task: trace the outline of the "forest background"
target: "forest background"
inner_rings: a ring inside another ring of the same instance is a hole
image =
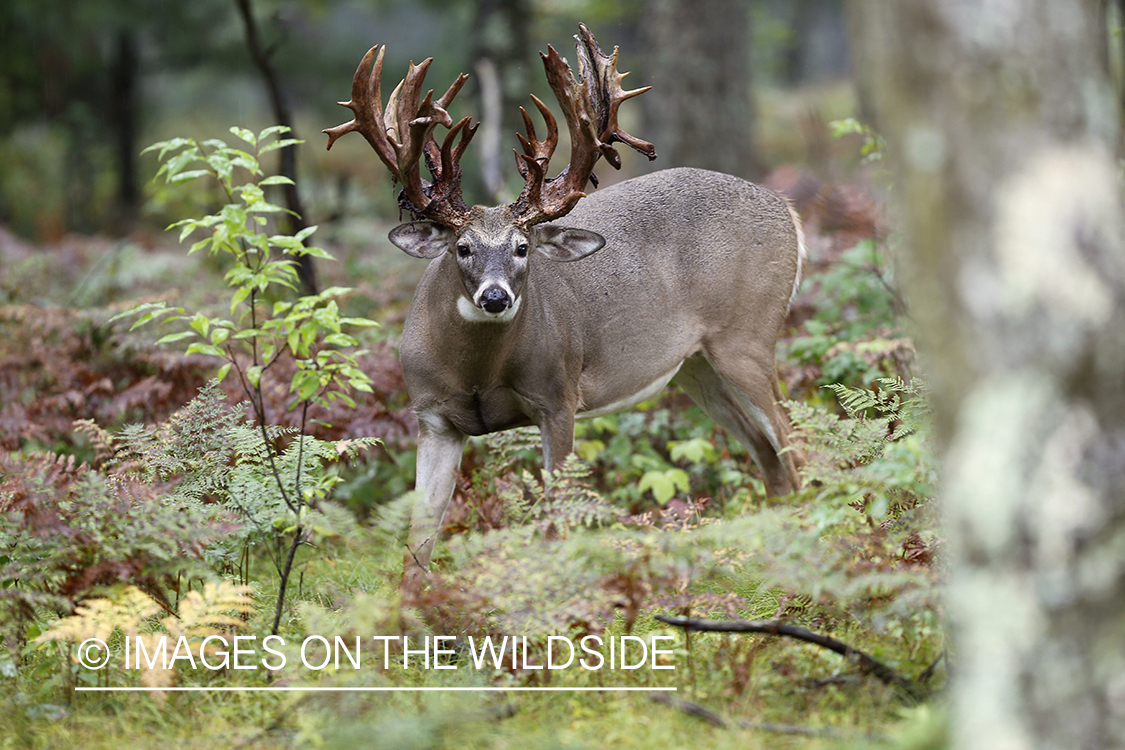
[[[0,12],[5,53],[0,63],[0,434],[0,694],[3,747],[159,745],[264,747],[627,746],[942,746],[947,740],[948,623],[942,596],[948,569],[936,505],[937,455],[909,306],[896,278],[903,243],[884,206],[903,179],[874,123],[880,102],[851,77],[889,21],[830,0],[371,2],[213,0],[191,3],[9,1]],[[802,215],[810,246],[806,280],[779,345],[780,375],[800,445],[812,456],[801,493],[768,500],[747,454],[674,389],[640,410],[580,425],[575,459],[560,476],[541,476],[534,433],[474,441],[464,461],[433,586],[420,600],[400,601],[396,589],[413,480],[413,423],[395,354],[406,306],[423,268],[384,239],[400,217],[390,180],[359,138],[324,151],[319,131],[341,122],[355,64],[371,44],[388,44],[385,85],[431,54],[430,86],[473,74],[454,109],[484,123],[464,162],[469,201],[511,200],[520,187],[510,154],[530,92],[552,103],[535,55],[550,43],[567,56],[578,22],[586,22],[606,49],[619,44],[630,87],[653,85],[622,117],[661,154],[652,165],[625,153],[621,173],[600,166],[601,184],[681,164],[735,173],[787,194]],[[130,637],[171,653],[177,637],[217,658],[235,634],[273,634],[293,648],[313,636],[362,640],[365,655],[383,653],[371,636],[523,635],[542,645],[548,636],[670,637],[674,671],[546,672],[506,663],[469,671],[464,653],[450,655],[452,670],[408,669],[368,657],[364,669],[210,670],[181,659],[141,668],[126,665]],[[227,249],[205,242],[191,255],[165,227],[186,220],[200,242],[233,205],[244,208]],[[234,692],[266,687],[429,689],[423,692]],[[78,646],[94,636],[107,643],[107,666],[90,670]],[[1118,17],[1088,3],[1109,51]],[[191,148],[215,175],[180,181]],[[261,265],[249,269],[245,248],[258,244]],[[706,633],[733,626],[765,635]],[[258,133],[280,123],[294,132]]]

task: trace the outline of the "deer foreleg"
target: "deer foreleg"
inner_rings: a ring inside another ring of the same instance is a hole
[[[443,426],[436,428],[420,417],[417,462],[416,490],[419,496],[412,512],[412,520],[404,560],[402,591],[406,596],[419,593],[425,582],[436,539],[455,487],[456,475],[467,437],[452,427]]]
[[[573,413],[566,412],[545,418],[540,424],[540,428],[543,451],[544,469],[555,470],[561,466],[569,454],[573,451],[575,418]]]

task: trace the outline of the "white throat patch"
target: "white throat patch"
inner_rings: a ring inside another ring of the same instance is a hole
[[[487,323],[504,323],[510,321],[516,316],[522,301],[522,297],[516,297],[513,305],[499,313],[490,313],[474,304],[463,295],[459,295],[457,301],[457,309],[462,318],[468,322]]]

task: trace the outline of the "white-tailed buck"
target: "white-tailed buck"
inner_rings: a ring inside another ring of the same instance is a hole
[[[430,59],[413,66],[383,107],[380,91],[383,48],[371,48],[356,70],[349,107],[355,119],[327,131],[330,145],[346,132],[361,132],[402,187],[399,203],[414,219],[390,231],[390,241],[410,255],[431,260],[415,294],[402,337],[401,362],[419,426],[416,484],[423,495],[414,509],[403,586],[408,593],[422,587],[467,437],[531,424],[540,428],[545,465],[555,469],[572,450],[575,419],[627,409],[655,395],[674,378],[707,414],[744,444],[760,467],[770,494],[784,494],[797,487],[799,458],[787,450],[789,423],[781,408],[775,361],[776,339],[799,281],[804,249],[799,221],[785,199],[761,187],[729,175],[695,169],[672,169],[625,181],[586,196],[587,183],[597,184],[592,170],[600,156],[619,169],[620,157],[611,144],[618,140],[653,159],[655,147],[619,129],[618,105],[648,89],[623,90],[615,51],[607,57],[584,25],[577,43],[579,79],[553,47],[542,56],[547,78],[565,116],[570,136],[570,164],[552,179],[547,165],[559,139],[556,123],[545,103],[532,96],[547,125],[546,139],[539,141],[527,111],[516,164],[526,183],[515,203],[494,207],[464,205],[459,160],[477,128],[466,118],[454,123],[446,110],[468,76],[461,75],[440,98],[420,94]],[[432,135],[438,124],[450,129],[440,146]],[[433,181],[422,180],[419,163],[423,158]]]

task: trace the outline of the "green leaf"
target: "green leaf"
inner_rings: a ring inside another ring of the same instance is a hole
[[[199,169],[200,170],[191,170],[177,173],[173,176],[169,176],[168,181],[174,184],[178,184],[190,181],[202,177],[211,176],[211,171]]]
[[[686,472],[677,468],[672,468],[664,471],[648,471],[641,478],[637,486],[640,491],[651,491],[658,502],[663,505],[675,496],[677,488],[686,493],[690,491],[690,479]]]
[[[353,379],[348,379],[347,384],[349,388],[360,392],[369,393],[373,393],[373,390],[370,379],[361,379],[351,378]]]
[[[165,154],[169,151],[182,148],[190,145],[194,145],[193,139],[178,137],[165,141],[155,143],[142,150],[142,154],[157,150],[161,151],[158,157],[162,162]]]
[[[675,461],[685,460],[690,463],[697,464],[714,462],[716,455],[715,447],[709,439],[698,437],[683,441],[670,441],[668,445],[671,459]]]
[[[232,366],[232,363],[228,362],[221,366],[218,372],[216,375],[216,379],[221,382],[225,379],[229,372]]]
[[[281,175],[274,175],[261,180],[258,184],[259,186],[280,185],[295,185],[296,183],[288,177]]]
[[[600,456],[606,450],[606,445],[603,441],[595,439],[596,440],[586,440],[576,441],[575,446],[575,453],[585,462],[592,465],[596,463]]]
[[[271,136],[286,134],[292,131],[291,127],[284,125],[273,125],[262,130],[258,135],[258,141],[260,142],[265,140]]]
[[[174,156],[165,163],[166,176],[166,180],[173,183],[178,176],[188,165],[198,161],[198,152],[193,149],[188,149]]]
[[[340,319],[340,324],[345,325],[359,327],[378,327],[382,326],[379,322],[365,318],[346,317]]]
[[[194,342],[186,349],[185,353],[190,354],[197,353],[220,357],[224,357],[224,352],[215,346],[201,342]]]
[[[312,235],[318,228],[317,224],[312,226],[309,226],[299,231],[293,238],[299,242],[303,242],[308,237]]]
[[[319,247],[311,246],[307,246],[302,248],[296,253],[299,255],[305,255],[325,260],[335,260],[335,256]]]
[[[307,371],[299,371],[294,377],[291,392],[296,391],[298,401],[305,401],[309,400],[315,396],[320,386],[319,377],[314,373]]]
[[[356,408],[356,402],[347,394],[341,391],[334,391],[327,394],[330,399],[342,401],[351,408]]]
[[[352,337],[343,333],[332,333],[324,338],[324,343],[326,344],[344,347],[350,347],[357,346],[358,342]]]
[[[263,200],[254,203],[247,208],[247,211],[253,213],[271,213],[288,212],[285,208]]]
[[[230,128],[230,132],[240,139],[254,146],[256,145],[258,141],[254,133],[246,129],[235,126]]]
[[[280,140],[272,142],[264,146],[259,150],[259,154],[264,154],[274,150],[296,145],[303,143],[305,141],[298,139],[280,139]]]
[[[207,336],[211,326],[211,319],[202,313],[196,313],[190,321],[189,324],[193,330],[197,331],[200,336]]]
[[[232,295],[230,310],[231,314],[233,314],[239,304],[249,297],[251,290],[250,286],[238,286]]]
[[[189,338],[193,338],[197,336],[197,333],[193,331],[184,331],[170,334],[168,334],[162,337],[155,342],[157,345],[161,345],[171,343]]]

